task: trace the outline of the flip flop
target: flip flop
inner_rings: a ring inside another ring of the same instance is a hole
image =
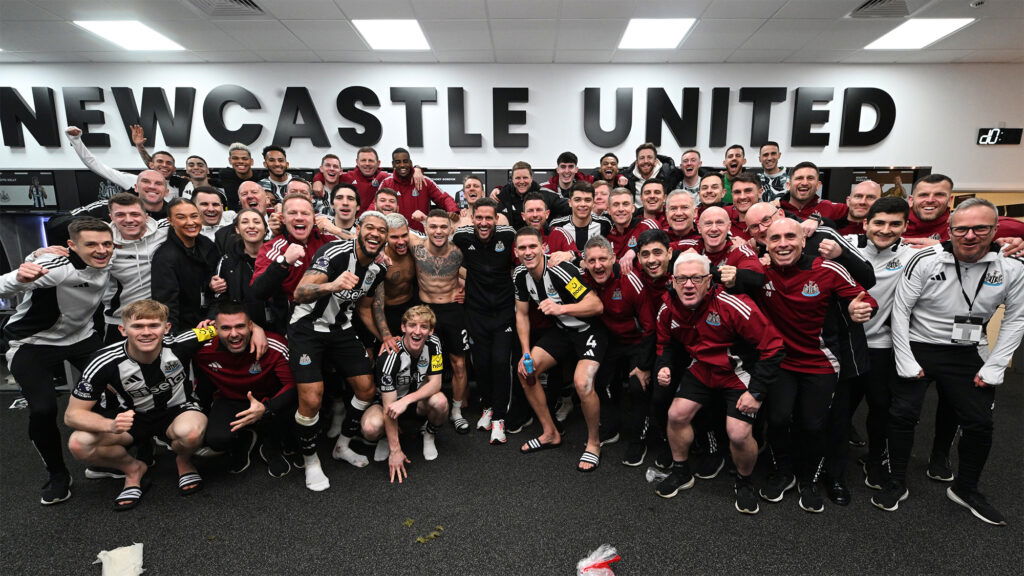
[[[589,451],[585,451],[579,461],[576,470],[582,473],[591,473],[598,469],[600,462],[600,455]],[[591,468],[582,468],[582,464],[591,464]]]
[[[468,434],[470,430],[470,424],[468,420],[462,417],[461,417],[451,421],[456,432],[460,434]]]
[[[201,491],[203,487],[203,478],[196,472],[188,472],[179,476],[178,485],[180,496],[189,496]]]
[[[528,454],[544,450],[557,448],[561,446],[561,442],[555,443],[549,443],[540,441],[539,437],[529,440],[526,444],[525,448],[521,448],[520,451],[523,454]]]
[[[138,486],[130,486],[123,489],[114,500],[113,507],[114,511],[126,511],[135,508],[139,503],[144,493],[148,490],[149,486],[148,478],[144,477]]]

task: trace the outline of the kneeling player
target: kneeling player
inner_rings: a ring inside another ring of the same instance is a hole
[[[142,496],[147,465],[129,454],[127,448],[139,441],[156,435],[168,442],[176,456],[179,492],[184,497],[202,490],[202,480],[190,458],[202,441],[208,420],[193,397],[187,368],[191,356],[203,341],[213,337],[214,331],[201,329],[187,330],[175,338],[169,336],[168,308],[154,300],[139,300],[123,308],[121,332],[127,339],[100,349],[85,370],[70,399],[64,422],[76,431],[70,436],[69,449],[75,457],[91,466],[115,468],[125,473],[124,489],[114,501],[115,511],[135,508]],[[108,388],[117,394],[120,404],[128,408],[111,420],[92,410],[94,406]]]
[[[415,405],[416,414],[427,417],[422,430],[424,459],[430,461],[438,457],[435,441],[436,429],[443,424],[448,412],[448,402],[441,390],[441,376],[444,366],[440,341],[434,334],[436,316],[428,306],[418,305],[406,311],[402,319],[403,336],[396,343],[396,349],[389,350],[376,361],[376,381],[383,405],[376,404],[368,408],[362,420],[363,436],[370,440],[379,439],[384,434],[387,438],[379,441],[375,461],[388,459],[390,480],[402,482],[408,475],[404,465],[410,461],[405,455],[400,444],[398,419],[411,405]]]
[[[674,341],[680,343],[693,360],[683,376],[668,416],[668,436],[673,458],[672,473],[655,488],[658,495],[667,498],[693,486],[694,480],[688,464],[688,452],[693,440],[692,419],[697,412],[717,394],[723,395],[726,403],[726,428],[737,473],[735,486],[736,510],[751,515],[758,512],[758,499],[750,480],[757,456],[757,446],[752,436],[752,426],[764,396],[774,382],[783,354],[783,341],[778,332],[746,295],[730,295],[719,286],[711,286],[710,261],[706,256],[685,252],[678,257],[674,266],[673,289],[665,294],[664,303],[658,314],[658,383],[667,387],[672,381],[671,349]]]

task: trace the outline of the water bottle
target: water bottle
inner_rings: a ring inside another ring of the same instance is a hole
[[[532,358],[529,353],[525,353],[523,362],[525,370],[527,375],[532,375],[534,372],[534,363]]]

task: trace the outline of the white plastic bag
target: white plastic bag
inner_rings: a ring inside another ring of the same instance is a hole
[[[615,576],[610,565],[621,560],[615,548],[608,544],[603,544],[577,563],[577,576]]]
[[[120,547],[110,551],[104,550],[97,553],[97,560],[92,564],[102,563],[102,576],[138,576],[144,572],[143,563],[143,543],[136,543],[131,546]]]

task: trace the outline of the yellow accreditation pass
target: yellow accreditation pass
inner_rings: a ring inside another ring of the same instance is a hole
[[[197,336],[197,340],[200,342],[204,342],[212,339],[216,337],[217,333],[215,327],[211,326],[206,327],[193,329]]]
[[[581,283],[578,278],[574,278],[566,285],[566,289],[574,298],[578,298],[587,290],[586,286]]]
[[[441,354],[431,355],[431,372],[443,371],[443,357]]]

